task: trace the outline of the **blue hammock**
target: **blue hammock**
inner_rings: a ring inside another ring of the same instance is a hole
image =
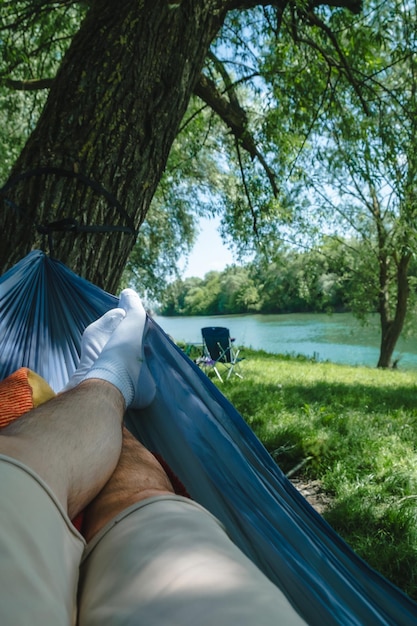
[[[157,385],[157,394],[151,405],[143,411],[130,411],[125,415],[128,428],[153,451],[162,455],[196,501],[202,504],[223,522],[233,540],[285,594],[309,624],[320,626],[337,624],[402,626],[417,624],[417,605],[359,558],[315,511],[290,483],[234,408],[211,382],[172,342],[155,322],[148,318],[145,345],[147,362]],[[27,366],[45,378],[57,392],[62,388],[77,365],[82,332],[89,323],[117,304],[118,299],[79,277],[62,264],[39,251],[31,253],[0,279],[0,380],[22,366]]]

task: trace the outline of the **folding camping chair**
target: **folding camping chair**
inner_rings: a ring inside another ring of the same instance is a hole
[[[238,357],[240,350],[235,350],[232,344],[234,340],[230,335],[229,329],[222,327],[206,327],[201,329],[203,341],[204,355],[198,360],[198,364],[203,367],[212,367],[220,381],[224,382],[217,366],[220,362],[228,370],[226,378],[228,380],[232,373],[241,378],[243,378],[239,370],[239,363],[244,359]]]

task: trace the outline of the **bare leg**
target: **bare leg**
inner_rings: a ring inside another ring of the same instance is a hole
[[[72,520],[92,499],[93,499],[110,477],[116,466],[120,455],[122,440],[122,431],[121,426],[124,410],[124,399],[119,390],[112,384],[102,380],[92,379],[82,383],[75,388],[53,399],[28,413],[0,432],[0,453],[11,457],[25,464],[42,478],[52,490]]]
[[[0,551],[2,555],[0,571],[0,587],[2,591],[0,606],[0,623],[5,626],[21,624],[68,626],[74,623],[80,560],[86,543],[70,522],[98,494],[112,474],[120,457],[122,442],[122,420],[126,405],[141,405],[151,400],[154,392],[154,384],[149,378],[150,392],[141,373],[145,370],[142,341],[146,317],[138,296],[128,289],[120,300],[120,309],[113,310],[88,327],[83,336],[80,364],[70,385],[71,389],[23,416],[0,433],[0,460],[2,475],[0,499],[8,505],[0,508]]]
[[[127,429],[123,427],[123,439],[122,452],[116,468],[110,479],[99,494],[86,509],[84,518],[83,533],[87,541],[91,540],[108,522],[122,511],[139,501],[158,495],[173,494],[174,490],[164,470],[157,460]]]

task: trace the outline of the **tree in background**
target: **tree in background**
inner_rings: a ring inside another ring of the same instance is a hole
[[[252,267],[247,267],[232,266],[227,268],[221,273],[220,280],[221,293],[220,297],[219,310],[223,313],[227,314],[238,313],[255,313],[261,310],[262,303],[256,279],[252,274]]]
[[[350,304],[363,297],[362,288],[366,291],[366,287],[357,277],[365,277],[366,269],[363,265],[358,265],[358,260],[366,261],[366,255],[357,253],[362,242],[352,240],[339,242],[332,238],[327,238],[319,247],[301,252],[291,248],[283,248],[275,252],[274,262],[266,262],[262,254],[245,266],[231,265],[221,272],[208,272],[204,278],[188,278],[184,280],[179,279],[166,286],[159,294],[159,312],[164,315],[209,315],[263,313],[322,312],[331,313],[351,310]],[[377,302],[376,298],[373,306],[366,312],[375,311]]]
[[[313,188],[329,233],[329,216],[334,216],[332,227],[336,235],[351,233],[363,244],[355,249],[358,254],[365,255],[367,265],[373,267],[373,280],[366,281],[366,273],[357,278],[363,283],[362,296],[351,303],[353,310],[360,314],[375,303],[380,320],[381,338],[378,367],[390,367],[394,349],[405,323],[410,292],[410,265],[417,252],[417,158],[416,154],[417,118],[417,27],[416,3],[400,2],[374,11],[362,19],[371,27],[363,32],[363,39],[369,30],[374,33],[375,38],[383,32],[383,48],[378,41],[373,42],[372,74],[362,72],[365,83],[366,108],[340,91],[335,92],[331,110],[322,125],[321,141],[317,144],[315,172],[311,167],[306,178]],[[352,47],[352,54],[357,54],[356,43]]]
[[[179,279],[173,282],[160,292],[159,305],[159,312],[164,315],[216,315],[257,312],[261,306],[259,295],[255,280],[251,278],[251,268],[241,267],[233,265],[220,272],[213,271],[207,273],[203,279],[194,277],[183,280]]]
[[[417,122],[416,93],[417,16],[415,2],[394,1],[383,4],[368,2],[358,17],[342,11],[334,11],[329,18],[325,8],[310,14],[301,22],[285,14],[280,34],[280,55],[271,50],[263,57],[264,71],[270,78],[275,100],[280,106],[269,108],[263,120],[266,135],[279,149],[273,162],[274,169],[280,172],[281,196],[276,212],[267,211],[259,229],[268,258],[275,262],[273,246],[276,241],[287,241],[297,249],[317,248],[324,235],[347,243],[346,254],[357,277],[357,289],[347,291],[355,296],[348,305],[360,318],[375,308],[380,316],[381,340],[378,367],[389,367],[395,346],[405,323],[410,292],[410,264],[416,252],[416,126]],[[303,301],[308,302],[308,289],[314,289],[315,279],[311,274]],[[326,284],[316,284],[316,288],[324,294],[331,285],[331,280]],[[340,73],[334,53],[339,52],[338,61],[346,70]],[[281,277],[275,280],[284,280],[286,269],[278,266]]]
[[[209,216],[220,212],[222,205],[222,194],[227,182],[219,169],[217,154],[217,132],[221,133],[218,120],[214,115],[197,105],[195,97],[190,104],[177,137],[171,149],[166,169],[157,188],[145,220],[140,229],[137,240],[129,257],[122,279],[124,284],[136,287],[140,293],[157,300],[159,294],[169,281],[179,277],[178,262],[182,255],[185,258],[195,240],[196,228],[196,220],[201,216]],[[210,250],[201,250],[201,254],[210,254]],[[208,127],[213,132],[207,133]]]

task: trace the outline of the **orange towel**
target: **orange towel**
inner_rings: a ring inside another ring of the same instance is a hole
[[[45,380],[28,368],[22,367],[0,382],[0,428],[4,427],[25,413],[50,399],[55,396],[54,392]]]
[[[34,407],[32,391],[28,378],[28,368],[20,368],[4,380],[0,382],[0,428],[4,427]]]

